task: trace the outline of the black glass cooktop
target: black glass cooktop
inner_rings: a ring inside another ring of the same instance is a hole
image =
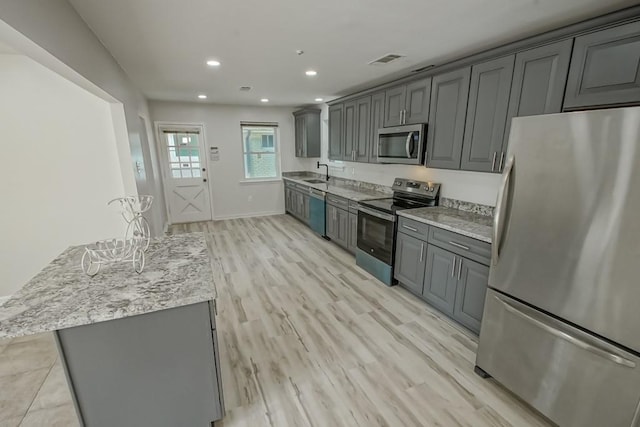
[[[394,214],[399,210],[411,209],[432,206],[433,204],[401,198],[389,198],[385,199],[369,200],[359,202],[360,205],[366,206],[381,211]]]

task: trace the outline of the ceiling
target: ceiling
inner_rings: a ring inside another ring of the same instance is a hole
[[[460,56],[604,13],[637,4],[636,0],[295,0],[125,0],[68,0],[146,96],[150,99],[252,105],[260,105],[260,98],[270,98],[270,105],[294,105],[313,104],[316,97],[330,99],[371,82],[408,74],[410,70],[429,64],[438,64]],[[406,56],[387,65],[367,65],[371,61],[389,53],[398,53]],[[217,59],[223,64],[216,69],[205,66],[207,59]],[[317,70],[318,76],[308,78],[304,72],[309,69]],[[208,96],[207,101],[198,101],[197,96],[201,92]],[[239,91],[240,86],[252,86],[248,93]],[[303,55],[295,54],[298,49],[305,50]]]

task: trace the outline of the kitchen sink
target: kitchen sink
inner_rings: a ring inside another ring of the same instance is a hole
[[[306,179],[303,181],[314,184],[327,183],[327,181],[318,179]]]

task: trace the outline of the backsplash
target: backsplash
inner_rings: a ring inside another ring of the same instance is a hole
[[[388,193],[390,197],[392,193],[391,187],[367,182],[349,179],[340,177],[330,176],[330,184],[353,187],[358,189],[376,191],[386,193]],[[283,172],[281,176],[292,178],[311,178],[324,179],[326,175],[318,173],[306,171],[298,171],[296,172]]]
[[[493,216],[494,211],[494,207],[482,204],[469,202],[450,198],[440,197],[439,205],[445,207],[478,214],[485,216]],[[352,187],[367,190],[377,191],[387,193],[391,196],[392,192],[391,187],[362,181],[354,180],[340,177],[330,176],[330,183],[339,185]],[[299,179],[304,178],[311,178],[324,179],[325,175],[319,173],[307,171],[295,171],[293,172],[283,172],[281,176],[286,177]]]
[[[474,203],[453,199],[446,198],[440,197],[440,206],[456,209],[463,211],[470,212],[485,216],[493,216],[494,211],[494,207],[486,205]]]

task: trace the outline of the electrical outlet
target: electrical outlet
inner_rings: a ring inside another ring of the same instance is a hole
[[[351,171],[352,176],[356,175],[355,174],[355,168],[353,167],[352,166]]]
[[[253,196],[251,195],[248,196],[248,201],[251,202],[252,202]]]

